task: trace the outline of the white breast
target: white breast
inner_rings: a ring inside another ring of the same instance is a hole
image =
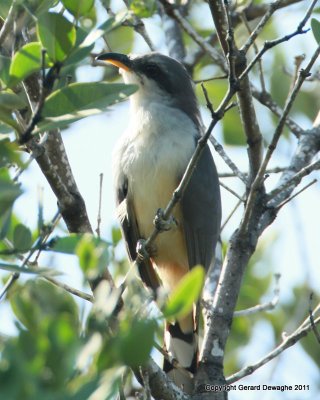
[[[120,141],[114,152],[113,161],[113,167],[114,179],[116,187],[121,187],[126,176],[128,183],[128,197],[133,200],[135,212],[141,236],[147,238],[153,230],[153,220],[157,210],[166,206],[172,195],[194,151],[196,130],[191,120],[182,111],[157,103],[136,109],[132,117],[127,131]],[[165,274],[166,266],[173,263],[179,265],[179,269],[188,269],[188,263],[182,223],[179,228],[159,235],[156,241],[157,252],[156,263]],[[174,211],[174,215],[180,223],[182,215],[178,205]]]

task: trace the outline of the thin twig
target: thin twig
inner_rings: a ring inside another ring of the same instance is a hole
[[[289,198],[285,200],[276,207],[277,209],[278,210],[284,206],[286,204],[292,200],[307,189],[311,186],[317,182],[317,179],[314,179],[293,195],[289,197]]]
[[[12,33],[12,27],[15,21],[17,13],[17,1],[13,0],[7,16],[3,25],[0,32],[0,48],[2,47],[7,35]]]
[[[216,80],[220,80],[227,79],[228,77],[228,75],[220,75],[222,76],[217,76],[209,78],[202,79],[196,80],[194,80],[194,84],[201,84],[205,82],[208,82]]]
[[[50,69],[45,76],[45,53],[46,52],[42,51],[42,75],[39,100],[34,112],[31,117],[28,124],[26,129],[21,135],[19,141],[20,144],[26,144],[32,137],[32,133],[34,129],[41,119],[41,114],[44,104],[45,100],[48,95],[52,91],[53,87],[55,81],[58,77],[59,72],[61,68],[61,64],[57,61]]]
[[[48,226],[46,232],[45,232],[41,235],[40,235],[26,257],[21,256],[20,258],[22,261],[22,265],[21,263],[20,268],[23,268],[27,266],[30,262],[30,260],[33,254],[44,244],[47,239],[48,235],[48,231],[49,232],[51,233],[55,226],[57,220],[59,220],[60,216],[60,212],[57,212],[51,222]],[[21,277],[19,273],[15,272],[10,275],[6,283],[2,289],[0,295],[0,301],[8,291],[19,277]]]
[[[224,150],[221,144],[212,136],[210,136],[210,140],[214,147],[217,152],[230,168],[236,176],[237,176],[247,185],[248,181],[246,176],[243,174],[241,172],[234,163],[227,155]],[[211,114],[212,118],[214,118],[215,114],[212,104],[208,96],[208,93],[203,83],[201,85],[206,101],[206,105],[209,110]]]
[[[152,42],[146,30],[144,22],[138,17],[134,14],[132,14],[130,19],[127,19],[123,25],[125,26],[129,26],[133,27],[136,32],[142,37],[148,46],[151,51],[155,51],[155,47]],[[128,0],[123,0],[128,10],[130,9],[130,5]],[[108,12],[107,8],[106,6],[106,9]]]
[[[228,166],[233,172],[234,176],[238,177],[242,182],[246,185],[248,181],[246,175],[242,173],[234,163],[228,156],[224,150],[221,144],[212,136],[210,136],[210,141],[214,147],[215,151],[218,153]]]
[[[278,273],[274,275],[275,277],[275,282],[274,295],[272,299],[268,302],[263,304],[259,304],[253,307],[248,308],[243,310],[235,311],[234,314],[235,317],[246,316],[254,314],[261,312],[273,310],[279,302],[280,290],[279,282],[282,275]]]
[[[268,108],[273,112],[276,116],[281,117],[283,113],[283,111],[272,98],[270,94],[266,90],[265,92],[261,91],[258,91],[256,87],[252,84],[251,83],[251,88],[252,94],[259,102]],[[285,124],[294,135],[298,138],[303,134],[304,130],[294,121],[287,115],[286,119],[285,120]]]
[[[244,202],[245,197],[243,195],[243,199],[239,200],[229,214],[226,219],[222,224],[221,226],[220,233],[224,230],[225,227],[232,217],[241,204]]]
[[[313,293],[310,294],[309,305],[309,313],[310,323],[312,327],[312,329],[319,344],[320,344],[320,334],[316,326],[314,319],[312,308]]]
[[[227,34],[225,37],[227,44],[227,51],[228,49],[227,55],[229,71],[229,86],[237,88],[239,84],[236,73],[236,54],[238,50],[236,46],[234,38],[234,34],[231,21],[229,6],[229,0],[223,0],[224,9],[225,13],[225,19],[227,27]],[[214,2],[210,1],[209,4],[219,3],[216,1]],[[217,26],[216,27],[217,32],[219,36],[219,30]]]
[[[99,238],[100,238],[100,227],[102,219],[101,217],[102,205],[102,196],[103,178],[103,173],[100,173],[99,178],[100,176],[99,187],[99,204],[98,208],[97,225],[96,232]]]
[[[282,0],[277,0],[270,4],[267,10],[264,15],[261,19],[258,24],[253,31],[247,41],[242,47],[241,50],[245,53],[246,53],[259,35],[275,11],[281,6]]]
[[[284,36],[280,38],[270,41],[265,42],[262,48],[241,74],[239,78],[240,79],[248,74],[257,61],[263,56],[265,52],[278,45],[284,42],[289,40],[295,36],[306,33],[309,29],[303,29],[309,18],[318,0],[313,0],[310,5],[304,17],[299,24],[296,30],[290,34]]]
[[[208,55],[215,61],[215,63],[223,68],[223,70],[226,70],[225,65],[225,61],[222,55],[213,47],[206,41],[205,41],[201,35],[199,35],[189,22],[183,17],[179,10],[172,7],[169,11],[170,5],[164,0],[160,0],[164,7],[167,13],[169,12],[172,17],[178,22],[181,27],[204,51]]]
[[[224,182],[219,181],[219,185],[229,192],[239,200],[242,202],[244,202],[244,199],[239,195],[232,189],[223,183]]]
[[[246,209],[240,229],[247,230],[249,218],[252,210],[252,205],[255,200],[258,190],[264,180],[264,175],[268,164],[276,147],[282,133],[286,118],[290,111],[294,102],[305,79],[308,75],[312,67],[320,53],[320,45],[319,45],[310,60],[306,68],[299,72],[299,76],[287,100],[281,117],[277,126],[271,142],[269,146],[264,159],[261,165],[254,181],[251,187],[249,195]],[[301,178],[320,166],[320,160],[304,168],[299,173],[295,175],[295,178],[298,182]],[[274,192],[279,191],[281,186],[272,192],[274,197]]]
[[[266,90],[265,82],[264,77],[263,69],[262,64],[262,60],[260,59],[259,58],[258,63],[259,72],[260,82],[262,92],[265,92]],[[245,13],[243,10],[241,13],[241,19],[243,23],[250,35],[252,34],[252,32],[249,24],[245,15]],[[254,40],[253,45],[254,51],[256,55],[257,55],[259,51],[255,42]]]
[[[269,175],[270,174],[280,173],[285,171],[289,168],[287,167],[274,167],[276,168],[267,169],[265,173]],[[218,174],[219,178],[233,178],[238,176],[235,173],[231,172],[227,172],[221,173],[221,172]],[[247,175],[247,177],[249,173],[247,172],[242,172],[243,175]]]
[[[282,192],[289,188],[295,186],[300,182],[302,178],[308,175],[315,170],[320,169],[320,160],[314,162],[303,168],[290,179],[286,181],[268,194],[268,202],[273,199]]]
[[[235,382],[242,378],[251,374],[255,371],[281,354],[283,351],[292,346],[296,343],[303,337],[307,335],[313,328],[310,322],[309,324],[302,328],[297,328],[291,335],[285,336],[281,344],[277,346],[277,347],[264,357],[254,364],[246,367],[234,374],[230,376],[226,379],[226,384],[230,385]],[[320,317],[313,321],[315,326],[320,323]]]
[[[10,275],[7,281],[2,289],[0,293],[0,302],[4,296],[15,282],[20,276],[20,274],[16,272]]]
[[[92,303],[93,303],[94,299],[95,298],[91,295],[75,288],[69,285],[59,281],[53,278],[44,276],[42,278],[50,282],[56,286],[70,293],[71,294],[88,301]]]
[[[149,374],[147,370],[144,370],[140,367],[139,369],[140,375],[142,379],[144,392],[143,400],[151,400],[151,393],[149,379]]]

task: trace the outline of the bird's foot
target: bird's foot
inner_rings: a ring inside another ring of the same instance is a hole
[[[143,261],[151,257],[154,257],[156,253],[156,247],[154,244],[148,245],[146,245],[146,240],[144,239],[139,239],[137,243],[136,250],[139,261]]]
[[[171,215],[168,219],[164,219],[164,213],[163,209],[159,208],[153,221],[153,223],[157,230],[160,232],[168,231],[177,227],[178,225],[178,221]]]

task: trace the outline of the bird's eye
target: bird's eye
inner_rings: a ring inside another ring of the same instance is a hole
[[[157,65],[153,64],[149,64],[147,65],[146,66],[146,70],[145,68],[146,75],[152,78],[158,76],[160,71],[160,69]]]

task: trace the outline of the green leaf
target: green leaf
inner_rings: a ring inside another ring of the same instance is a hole
[[[26,107],[27,107],[27,103],[20,97],[16,94],[10,91],[3,91],[1,92],[0,93],[0,108],[7,110],[22,109]]]
[[[75,252],[79,259],[79,263],[81,268],[86,275],[90,279],[95,279],[98,275],[104,271],[109,261],[109,244],[101,239],[95,237],[91,234],[82,234],[82,236],[75,250]]]
[[[98,265],[99,256],[95,245],[91,239],[92,239],[91,235],[84,234],[77,246],[76,252],[79,258],[80,267],[87,276],[91,271],[96,269]]]
[[[12,264],[0,262],[0,270],[4,270],[13,273],[23,273],[42,276],[54,276],[59,274],[54,270],[47,268],[31,268],[21,267],[15,264]]]
[[[0,218],[0,240],[2,240],[6,237],[11,225],[12,217],[12,208],[9,208]]]
[[[40,132],[55,128],[62,128],[70,124],[83,118],[103,112],[107,106],[117,103],[136,91],[137,85],[113,84],[109,84],[105,82],[94,82],[92,83],[73,83],[68,86],[53,92],[46,100],[42,112],[42,120],[38,125],[34,133]]]
[[[44,13],[38,18],[37,29],[38,35],[43,47],[47,50],[49,57],[55,62],[61,62],[65,60],[70,53],[74,46],[76,41],[76,29],[67,19],[60,14],[50,13]]]
[[[50,243],[49,247],[51,251],[67,254],[75,254],[76,252],[77,247],[83,238],[84,234],[70,234],[69,236],[61,237],[57,237],[53,239]],[[91,236],[91,241],[95,244],[93,245],[98,246],[102,244],[106,246],[109,246],[110,244],[102,239],[99,238],[94,236]]]
[[[3,17],[1,18],[6,19],[7,16],[11,5],[12,4],[12,0],[1,0],[0,5],[0,17]]]
[[[140,366],[146,363],[148,359],[153,346],[156,327],[155,321],[151,320],[135,320],[129,323],[126,319],[121,327],[119,341],[117,344],[119,346],[120,358],[123,363],[133,368]]]
[[[40,16],[42,13],[46,12],[51,8],[55,7],[59,2],[59,0],[41,0],[39,1],[35,1],[35,5],[36,7],[34,12],[36,16]]]
[[[16,53],[13,58],[10,68],[9,73],[10,77],[8,83],[7,83],[10,87],[14,86],[19,82],[31,75],[31,74],[40,70],[42,66],[42,45],[38,42],[32,42],[25,45],[20,49]],[[45,57],[45,66],[47,67],[51,65],[49,61],[47,54]]]
[[[204,268],[201,266],[195,266],[190,272],[183,277],[176,288],[170,296],[163,310],[164,317],[167,319],[176,319],[183,318],[191,312],[193,308],[193,304],[198,300],[202,290],[204,282],[205,274]]]
[[[53,285],[43,280],[29,280],[21,287],[13,288],[12,296],[10,297],[10,301],[13,310],[18,320],[32,332],[35,332],[42,324],[43,320],[54,319],[60,319],[62,315],[66,315],[70,317],[74,327],[77,329],[79,327],[78,308],[72,296],[64,290]]]
[[[82,60],[90,54],[97,40],[107,33],[111,32],[113,30],[122,24],[127,17],[129,12],[122,12],[113,17],[108,19],[96,29],[89,32],[89,34],[82,28],[78,27],[77,31],[77,35],[76,44],[70,55],[64,64],[65,66],[69,66]]]
[[[94,4],[94,0],[62,0],[62,2],[65,8],[77,19],[81,16],[88,16],[88,15]]]
[[[11,133],[13,131],[12,127],[11,127],[8,125],[2,122],[0,122],[0,135],[5,134]],[[0,159],[1,159],[1,155],[0,154]],[[1,163],[1,162],[0,160],[0,165]],[[1,153],[1,148],[0,151]]]
[[[122,237],[121,231],[118,226],[113,226],[112,229],[111,233],[112,235],[112,240],[113,246],[117,246],[117,245],[120,241]]]
[[[17,197],[19,197],[22,193],[22,189],[21,191],[20,185],[14,183],[8,180],[1,177],[0,180],[0,216],[6,213],[7,210],[11,208],[13,204]]]
[[[42,117],[57,117],[66,114],[71,114],[76,113],[79,111],[97,109],[101,111],[105,111],[106,107],[125,99],[128,96],[136,91],[137,87],[136,85],[114,84],[109,84],[105,82],[95,82],[91,83],[87,82],[85,83],[74,83],[54,92],[46,99],[42,112]]]
[[[320,22],[314,18],[312,18],[311,21],[311,26],[313,34],[318,44],[320,43]]]
[[[0,80],[6,85],[8,84],[10,75],[9,76],[9,71],[11,62],[11,58],[0,55]]]
[[[0,108],[0,121],[6,125],[9,126],[18,132],[21,132],[21,129],[17,122],[12,118],[12,114],[11,111],[3,109]]]
[[[148,18],[152,16],[156,10],[156,4],[155,0],[131,0],[130,3],[130,8],[138,17],[143,18]]]
[[[97,109],[93,109],[91,110],[86,110],[80,111],[70,114],[63,115],[61,116],[44,118],[37,126],[37,127],[33,132],[33,134],[59,128],[60,129],[64,128],[68,126],[72,123],[84,118],[95,115],[101,113],[101,110]]]
[[[26,251],[30,249],[32,245],[32,234],[29,228],[22,224],[18,224],[15,228],[14,230],[13,239],[13,244],[15,249],[19,251]]]

